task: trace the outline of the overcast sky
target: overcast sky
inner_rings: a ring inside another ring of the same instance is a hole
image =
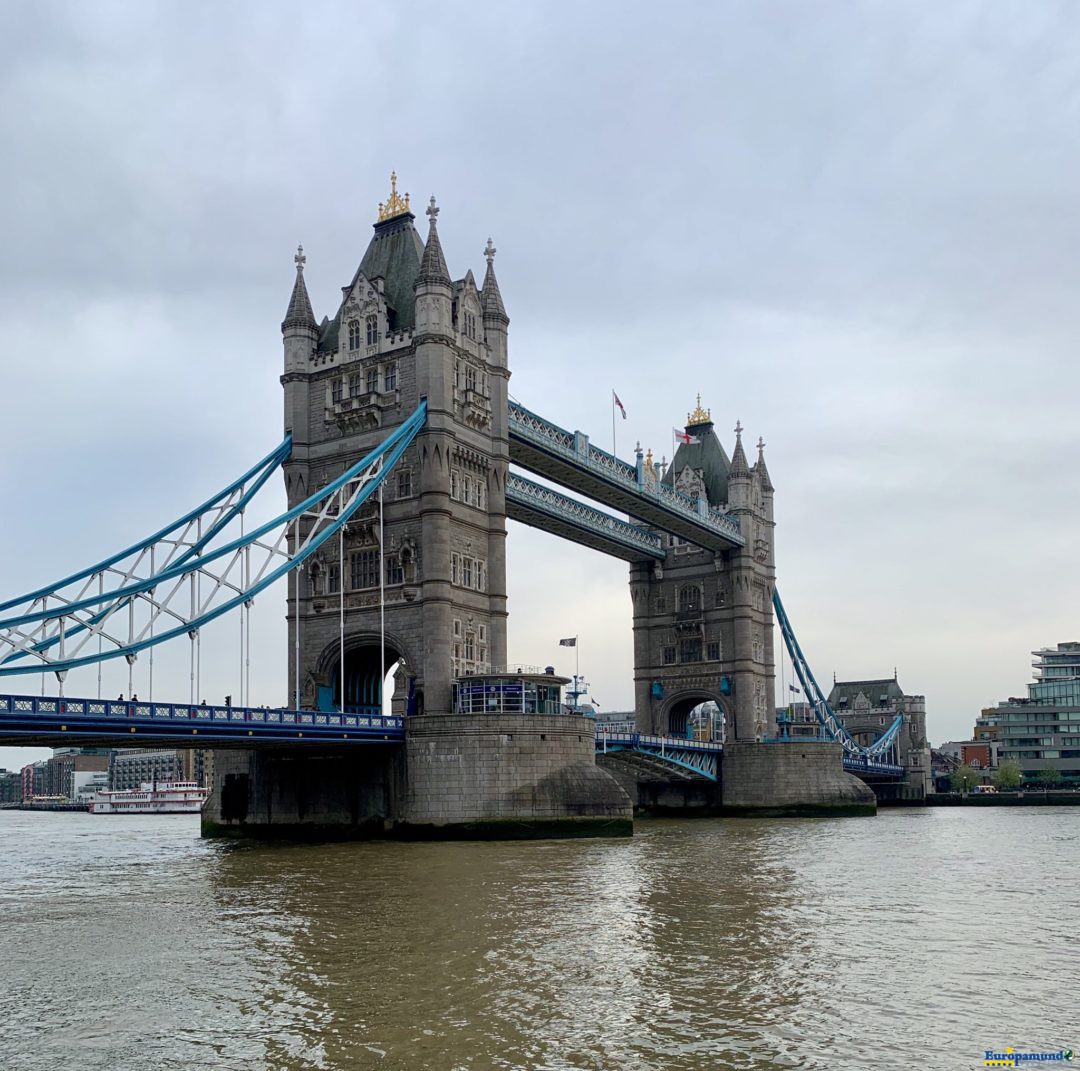
[[[979,708],[1025,691],[1033,648],[1078,637],[1078,334],[1080,330],[1080,8],[1068,3],[544,3],[487,4],[25,3],[1,2],[0,339],[4,448],[0,453],[0,600],[61,576],[149,532],[226,483],[281,438],[281,333],[298,239],[308,252],[307,280],[317,316],[331,315],[365,248],[392,167],[417,203],[438,196],[442,242],[453,275],[480,274],[489,233],[510,322],[511,393],[532,408],[608,443],[612,387],[627,405],[618,451],[629,455],[635,439],[663,454],[699,390],[730,450],[736,418],[764,440],[776,493],[778,585],[819,680],[892,676],[926,699],[932,741],[968,737]],[[510,655],[573,670],[558,637],[579,633],[582,666],[602,707],[632,705],[632,650],[626,565],[513,524],[509,527]],[[268,594],[257,604],[254,702],[280,702],[284,694],[284,594]],[[238,689],[233,627],[207,652],[203,691],[216,698]],[[187,655],[160,654],[154,693],[187,698]],[[0,749],[0,766],[17,766],[47,752]],[[104,676],[108,692],[126,690],[126,671],[113,664]],[[94,695],[93,671],[82,671],[67,691]],[[41,678],[9,679],[11,690],[37,691]]]

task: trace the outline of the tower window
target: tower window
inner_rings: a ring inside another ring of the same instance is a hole
[[[349,381],[349,394],[350,398],[358,397],[362,392],[362,376],[358,373],[350,374]]]
[[[457,472],[452,470],[450,474],[450,497],[455,500],[458,498],[459,486]]]
[[[401,563],[399,559],[396,555],[390,555],[386,557],[385,570],[385,583],[388,585],[399,585],[404,583],[404,571]]]
[[[707,646],[707,659],[710,661],[720,661],[720,642],[710,642]]]
[[[679,590],[679,612],[686,612],[700,611],[701,607],[701,595],[700,588],[695,585],[686,585]]]
[[[486,487],[484,483],[478,479],[475,485],[476,500],[475,505],[482,509],[486,508]]]
[[[685,663],[692,663],[702,661],[702,644],[700,638],[684,639],[680,643],[680,662]]]
[[[364,550],[353,555],[350,560],[350,580],[352,588],[358,589],[378,587],[379,582],[379,558],[377,550]]]
[[[471,391],[475,392],[476,388],[477,378],[476,369],[470,365],[466,365],[465,370],[465,389]]]
[[[331,397],[332,403],[339,403],[342,401],[343,385],[341,379],[336,379],[332,381],[331,388]]]
[[[472,481],[470,477],[466,476],[463,479],[463,500],[465,504],[472,505],[473,500],[472,495]]]
[[[674,645],[668,645],[663,647],[662,656],[663,665],[671,665],[676,663],[676,649]]]
[[[378,340],[378,321],[376,315],[369,315],[366,319],[366,337],[367,345],[374,345]],[[359,325],[357,325],[357,334],[359,338]]]
[[[466,556],[461,559],[461,585],[466,588],[471,588],[473,585],[473,560]]]
[[[337,563],[332,563],[328,566],[327,575],[327,590],[330,594],[339,592],[339,567]]]
[[[388,392],[396,389],[397,385],[396,380],[396,374],[397,372],[396,363],[392,363],[387,365],[384,371],[384,390]]]
[[[378,390],[378,369],[369,369],[366,375],[366,388],[368,393],[376,393]]]
[[[411,473],[408,469],[398,473],[397,498],[405,498],[411,496],[412,492],[411,483]]]
[[[464,315],[464,323],[465,333],[468,338],[472,339],[476,339],[476,320],[474,314],[467,312]]]
[[[357,350],[360,346],[360,326],[358,320],[349,320],[348,328],[349,344],[349,350]]]

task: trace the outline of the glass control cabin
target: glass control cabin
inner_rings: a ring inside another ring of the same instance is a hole
[[[570,680],[556,675],[551,667],[533,672],[523,667],[515,671],[495,672],[459,677],[453,681],[453,710],[458,714],[561,714],[562,689]]]

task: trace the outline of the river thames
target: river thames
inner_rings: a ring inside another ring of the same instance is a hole
[[[192,816],[126,817],[0,811],[0,962],[0,1067],[8,1071],[205,1069],[606,1069],[977,1068],[987,1048],[1055,1051],[1078,1046],[1080,811],[1068,808],[888,810],[871,819],[640,821],[631,840],[306,846],[245,846],[202,841]]]

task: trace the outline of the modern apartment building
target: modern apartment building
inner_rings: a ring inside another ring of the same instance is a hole
[[[1050,768],[1060,770],[1063,786],[1080,785],[1080,642],[1069,642],[1033,651],[1034,681],[1027,685],[1027,698],[1011,697],[978,719],[996,725],[1002,762],[1012,760],[1019,764],[1027,781],[1035,781],[1040,771]]]

